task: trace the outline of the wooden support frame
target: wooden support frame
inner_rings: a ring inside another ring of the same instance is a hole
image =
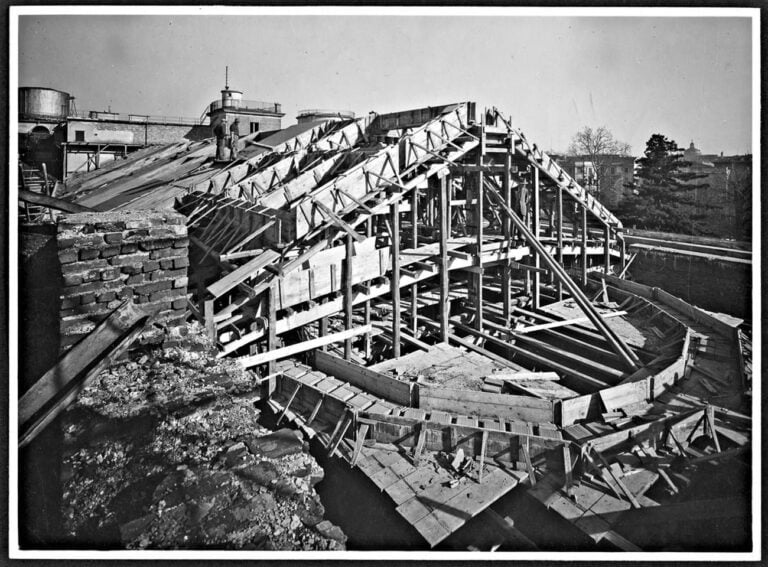
[[[529,243],[537,252],[537,262],[540,257],[563,283],[571,294],[574,300],[597,328],[612,348],[629,370],[635,371],[639,369],[641,362],[637,356],[624,342],[602,319],[589,300],[570,278],[566,272],[548,252],[535,235],[529,231],[525,224],[503,201],[494,187],[488,183],[488,191],[505,211]]]

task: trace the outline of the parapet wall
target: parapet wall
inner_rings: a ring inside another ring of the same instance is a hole
[[[157,325],[147,327],[138,341],[146,343],[159,342],[169,336],[180,336],[186,312],[187,297],[188,239],[184,216],[171,211],[146,211],[94,212],[63,215],[59,218],[57,237],[58,254],[62,275],[60,318],[60,330],[62,351],[69,348],[89,332],[113,310],[126,300],[132,301],[156,316],[153,320]]]

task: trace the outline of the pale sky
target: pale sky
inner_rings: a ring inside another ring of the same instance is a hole
[[[545,149],[565,150],[571,137],[580,127],[606,125],[618,139],[630,143],[634,154],[641,155],[647,139],[658,131],[686,147],[692,139],[706,153],[751,153],[752,33],[749,18],[458,16],[114,16],[22,16],[19,21],[19,86],[45,86],[74,94],[78,110],[107,110],[126,113],[198,117],[224,86],[224,66],[230,67],[230,87],[244,91],[244,98],[282,103],[285,126],[294,123],[297,111],[306,108],[350,109],[361,115],[370,111],[385,112],[471,100],[501,109],[533,141]]]

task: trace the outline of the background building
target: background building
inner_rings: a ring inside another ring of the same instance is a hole
[[[570,156],[562,155],[553,155],[553,157],[574,179],[608,206],[614,206],[622,200],[628,190],[626,186],[634,181],[634,164],[635,160],[634,156],[612,155],[600,155],[600,165],[602,172],[598,197],[597,175],[596,171],[598,167],[589,156],[583,155]]]
[[[66,92],[42,87],[19,87],[19,113],[18,117],[19,159],[29,167],[40,169],[45,163],[48,174],[63,181],[72,173],[97,169],[104,163],[121,157],[146,146],[170,143],[183,139],[196,141],[212,137],[212,128],[225,116],[230,123],[239,116],[241,135],[257,132],[269,132],[281,129],[282,114],[280,104],[242,100],[242,92],[230,89],[226,86],[220,98],[210,103],[200,118],[158,116],[93,110],[78,112],[74,104],[75,98]]]

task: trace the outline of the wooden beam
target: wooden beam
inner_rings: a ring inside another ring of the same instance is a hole
[[[481,434],[481,450],[479,462],[478,479],[479,484],[482,482],[483,472],[485,461],[486,453],[488,438],[488,432],[484,430]]]
[[[534,167],[533,192],[532,206],[533,210],[532,232],[534,238],[538,240],[540,236],[540,178],[539,169]],[[541,301],[540,288],[541,282],[540,273],[536,270],[533,275],[533,287],[532,291],[533,295],[533,306],[535,310],[541,307]],[[538,253],[534,252],[534,268],[540,268],[541,259]]]
[[[537,331],[561,327],[581,323],[589,322],[591,320],[587,317],[579,317],[577,318],[553,322],[549,323],[514,329],[514,333],[521,334],[531,333]],[[601,314],[602,318],[606,319],[619,316],[626,315],[627,311],[618,311],[610,313]]]
[[[274,360],[288,357],[303,352],[317,348],[321,346],[345,340],[345,339],[363,334],[372,331],[371,325],[366,325],[328,335],[286,347],[255,355],[237,358],[243,368],[248,368]]]
[[[63,355],[59,361],[25,392],[18,403],[19,448],[27,445],[76,399],[89,380],[96,376],[126,350],[143,329],[150,316],[132,303],[124,302],[99,324],[90,333]]]
[[[275,352],[277,344],[276,323],[277,319],[276,315],[278,296],[278,283],[274,281],[269,288],[269,292],[267,298],[268,329],[267,346],[269,352]],[[273,374],[275,371],[275,366],[274,359],[270,359],[268,362],[268,369],[267,374]]]
[[[448,332],[450,313],[449,284],[448,255],[448,241],[450,230],[449,201],[450,197],[449,191],[448,178],[444,176],[440,179],[439,200],[439,209],[440,229],[439,233],[440,243],[440,305],[439,309],[440,315],[440,340],[446,344],[448,341]]]
[[[536,483],[535,471],[530,457],[530,440],[527,436],[521,445],[521,449],[531,485],[535,487]]]
[[[508,260],[502,264],[501,277],[501,286],[503,315],[505,323],[509,321],[511,316],[511,261]],[[511,179],[511,152],[507,152],[504,157],[504,166],[502,182],[502,191],[504,200],[510,208],[513,208],[512,202]],[[511,221],[507,215],[502,215],[502,235],[507,244],[508,249],[513,248],[511,225]]]
[[[276,422],[276,425],[279,425],[282,420],[285,416],[288,411],[290,406],[293,402],[296,396],[300,390],[302,385],[300,382],[297,382],[294,390],[284,407]]]
[[[358,428],[356,435],[356,440],[354,449],[353,454],[350,464],[353,468],[356,464],[362,451],[363,445],[368,431],[370,426],[368,423],[361,423]]]
[[[505,211],[530,244],[537,252],[537,258],[542,258],[553,273],[561,280],[571,294],[574,300],[603,336],[610,344],[612,349],[620,358],[627,368],[633,371],[637,371],[641,363],[637,356],[624,342],[601,318],[589,300],[552,256],[547,251],[536,236],[532,234],[518,216],[510,209],[506,205],[494,187],[488,184],[489,192]]]
[[[90,212],[96,210],[75,203],[52,197],[39,193],[19,188],[18,193],[19,200],[23,202],[46,207],[70,213]]]
[[[411,248],[415,250],[418,246],[418,189],[414,189],[411,193],[411,219],[412,237]],[[417,303],[418,284],[414,283],[411,287],[411,334],[415,337],[418,331],[417,324],[418,302]]]
[[[352,285],[353,275],[353,261],[354,249],[352,235],[347,235],[345,250],[344,275],[344,321],[346,330],[351,330],[353,321],[353,311],[352,307],[353,295]],[[347,338],[344,343],[344,356],[345,360],[350,360],[352,352],[352,338]]]
[[[399,210],[399,201],[396,200],[392,205],[391,210],[391,249],[392,283],[391,288],[393,307],[392,323],[393,353],[393,358],[399,358],[400,354],[400,317],[401,313],[400,296],[400,233]]]
[[[477,203],[475,208],[476,236],[476,250],[475,265],[478,269],[475,278],[476,283],[474,292],[475,294],[475,318],[474,323],[476,329],[482,332],[483,328],[483,266],[482,261],[484,208],[484,173],[481,168],[477,173]],[[481,144],[477,151],[477,165],[482,167],[483,163],[486,136],[485,131],[484,124],[480,125],[480,136]]]
[[[587,264],[588,260],[587,253],[587,209],[585,205],[581,205],[581,286],[586,289],[587,283]]]
[[[557,260],[560,265],[563,266],[563,191],[562,186],[558,185],[556,190],[556,194],[557,236]],[[562,301],[563,297],[563,283],[558,278],[557,285],[557,301]]]
[[[359,242],[363,242],[364,237],[357,233],[354,228],[341,219],[338,215],[323,203],[321,201],[312,199],[312,202],[321,212],[335,224],[349,235],[354,238]]]

